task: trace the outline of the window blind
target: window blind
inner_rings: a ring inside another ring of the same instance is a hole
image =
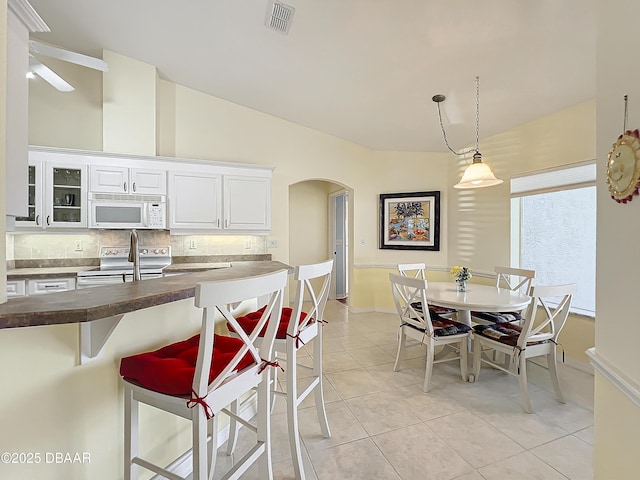
[[[593,186],[596,184],[596,174],[597,170],[595,160],[577,163],[551,169],[547,169],[513,176],[511,179],[511,198],[548,192]]]

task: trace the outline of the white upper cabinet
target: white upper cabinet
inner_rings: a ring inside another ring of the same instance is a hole
[[[139,169],[133,167],[130,171],[130,182],[132,186],[132,193],[145,194],[153,194],[166,195],[167,191],[167,175],[165,170]]]
[[[227,233],[251,233],[260,234],[269,233],[271,226],[271,169],[255,167],[248,168],[203,166],[190,171],[169,171],[169,229],[176,230]]]
[[[224,228],[228,230],[244,230],[259,231],[270,230],[271,226],[271,178],[267,177],[244,175],[225,175],[223,188],[224,196]]]
[[[90,191],[94,193],[152,194],[163,195],[167,193],[166,171],[161,169],[132,168],[116,166],[92,165],[90,169]]]
[[[46,228],[89,228],[89,205],[107,197],[114,201],[140,201],[135,195],[166,196],[167,216],[167,228],[178,233],[268,234],[271,228],[271,188],[272,168],[255,165],[152,157],[128,156],[98,152],[83,152],[32,146],[29,152],[28,189],[27,215],[16,217],[16,227],[23,229]]]
[[[45,227],[78,228],[87,228],[87,166],[73,163],[60,163],[46,163],[44,168],[45,182],[45,197],[44,201]]]
[[[48,156],[39,152],[30,152],[28,171],[28,216],[16,218],[16,226],[42,229],[57,228],[87,228],[87,164],[63,158],[45,160]]]
[[[169,229],[203,230],[218,230],[222,228],[221,216],[222,206],[221,175],[213,173],[177,171],[169,171]]]
[[[27,211],[27,216],[16,216],[16,227],[43,227],[42,214],[44,190],[42,176],[42,163],[38,161],[29,160],[28,171],[28,190]]]

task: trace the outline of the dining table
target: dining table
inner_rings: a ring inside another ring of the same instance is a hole
[[[427,282],[427,299],[430,304],[455,309],[457,313],[457,321],[471,327],[471,311],[498,312],[514,312],[523,310],[531,301],[531,297],[516,291],[489,285],[467,283],[465,292],[458,291],[455,282]]]

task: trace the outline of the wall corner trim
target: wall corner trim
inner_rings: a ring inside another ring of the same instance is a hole
[[[586,350],[585,352],[594,368],[630,399],[637,407],[640,407],[640,385],[621,372],[601,355],[597,354],[595,347],[593,347]]]

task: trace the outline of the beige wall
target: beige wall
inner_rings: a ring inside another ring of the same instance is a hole
[[[596,286],[598,315],[596,330],[596,357],[602,362],[607,362],[611,370],[631,388],[635,404],[621,393],[613,383],[596,373],[595,404],[595,479],[637,479],[640,475],[640,457],[637,452],[640,441],[640,350],[636,341],[640,336],[640,325],[636,313],[640,304],[637,287],[636,273],[640,267],[636,238],[640,235],[640,199],[635,196],[633,201],[625,205],[618,204],[609,197],[605,176],[608,153],[622,131],[624,116],[624,94],[629,96],[628,129],[640,128],[640,66],[629,57],[630,46],[637,44],[637,22],[634,14],[637,10],[637,3],[631,0],[613,0],[606,2],[597,2],[598,41],[597,46],[597,155],[598,175],[597,282]],[[629,274],[634,280],[628,282],[620,280]]]
[[[110,66],[109,71],[103,74],[103,147],[104,152],[146,155],[156,155],[156,84],[157,74],[154,66],[105,50],[102,57]]]
[[[289,265],[298,265],[324,261],[329,258],[334,258],[329,253],[329,242],[327,226],[329,221],[329,194],[341,186],[329,182],[314,180],[308,180],[291,185],[289,189],[289,217],[290,233],[289,244],[290,248]],[[290,285],[289,298],[293,300],[295,293],[293,285]],[[316,283],[316,288],[320,288],[320,283]]]
[[[46,63],[76,88],[72,92],[59,92],[38,76],[29,82],[29,144],[36,145],[98,151],[102,150],[102,73],[69,63],[48,58]]]
[[[290,206],[289,211],[289,221],[291,226],[289,243],[290,247],[289,261],[291,265],[318,262],[329,258],[328,253],[329,248],[327,231],[328,219],[328,199],[332,184],[321,181],[310,180],[292,185],[289,189]]]

